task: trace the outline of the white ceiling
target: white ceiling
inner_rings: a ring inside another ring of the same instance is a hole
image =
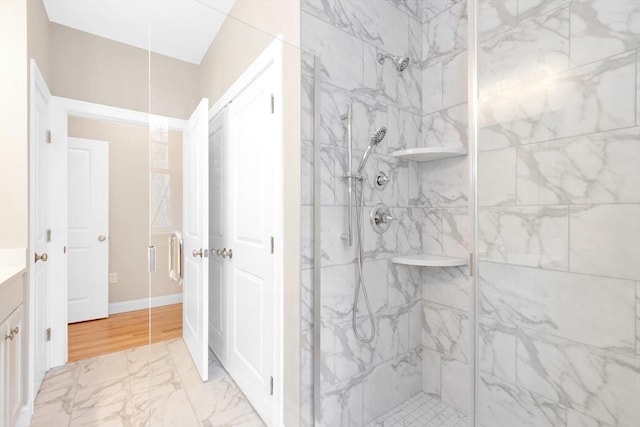
[[[50,21],[82,31],[140,48],[195,64],[200,64],[210,45],[216,36],[235,0],[205,0],[207,4],[196,0],[43,0]]]

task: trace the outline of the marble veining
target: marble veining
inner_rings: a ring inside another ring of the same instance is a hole
[[[508,325],[514,325],[584,343],[592,346],[632,355],[634,347],[634,319],[635,315],[634,298],[634,282],[625,280],[514,266],[482,262],[479,269],[480,293],[480,314],[492,318]]]
[[[530,391],[558,402],[605,423],[622,427],[634,427],[640,418],[640,407],[636,404],[640,399],[640,360],[590,348],[581,344],[523,330],[518,328],[517,339],[517,361],[518,383]]]
[[[443,358],[441,368],[441,396],[442,402],[450,406],[457,411],[464,415],[468,415],[471,399],[471,372],[468,364],[460,361]]]
[[[496,377],[514,384],[516,383],[516,327],[487,317],[481,316],[479,320],[478,351],[479,365],[479,369]]]
[[[485,150],[548,140],[634,126],[635,94],[633,89],[635,77],[635,52],[628,52],[561,73],[550,70],[530,81],[520,81],[515,84],[511,81],[502,81],[492,85],[482,85],[479,90],[478,133],[480,150]]]
[[[466,312],[428,302],[423,303],[423,336],[422,343],[426,347],[439,352],[446,358],[458,360],[464,362],[468,362],[469,328],[469,320]]]
[[[569,260],[569,212],[567,207],[515,207],[483,208],[479,209],[478,218],[479,226],[478,253],[480,259],[490,261],[560,270],[568,270]]]
[[[203,384],[181,338],[75,362],[50,370],[46,375],[36,399],[31,426],[102,426],[109,425],[132,426],[220,426],[225,425],[258,427],[264,424],[239,389],[214,356],[210,354],[209,374],[211,379]]]
[[[477,22],[478,28],[478,39],[482,41],[514,27],[518,21],[518,0],[485,0],[478,3],[479,10],[478,15],[483,18]]]
[[[368,423],[381,414],[391,409],[399,403],[406,400],[421,391],[422,380],[420,375],[421,367],[419,355],[415,352],[410,352],[374,367],[371,372],[363,381],[363,424]],[[386,384],[385,388],[380,386]]]
[[[575,66],[591,62],[640,47],[640,4],[633,0],[619,0],[613,1],[601,0],[573,2],[571,6],[571,61]]]
[[[517,173],[511,173],[509,177],[517,179],[517,196],[519,204],[580,204],[603,203],[640,203],[640,169],[634,166],[640,163],[640,127],[625,129],[521,146],[517,152]],[[486,155],[492,152],[482,153]]]
[[[517,188],[516,180],[517,162],[517,150],[512,147],[502,149],[480,152],[478,156],[478,184],[479,206],[490,206],[505,205],[507,206],[515,204]]]
[[[467,48],[467,10],[465,1],[460,1],[429,19],[425,24],[423,31],[423,40],[422,55],[423,65],[428,65]],[[444,6],[447,1],[441,2]],[[435,1],[428,4],[433,5]]]
[[[479,425],[487,427],[498,426],[543,427],[566,427],[567,410],[565,406],[526,390],[486,373],[481,372],[479,376],[478,389],[478,408],[477,421]]]
[[[411,202],[412,204],[419,205],[426,207],[463,207],[468,205],[468,189],[464,186],[468,179],[468,171],[467,162],[465,157],[455,157],[434,162],[420,163],[418,188],[415,195],[412,190],[411,196],[415,197]]]
[[[467,111],[468,105],[464,103],[423,116],[422,129],[422,137],[423,143],[419,146],[434,147],[443,147],[458,148],[467,146]]]
[[[570,212],[571,231],[570,236],[570,271],[581,273],[601,275],[636,280],[640,279],[640,265],[637,261],[640,257],[640,247],[636,244],[640,238],[640,204],[625,204],[621,205],[582,205],[572,206]],[[598,242],[597,249],[592,242]]]
[[[502,85],[518,81],[522,82],[534,80],[549,74],[567,70],[569,65],[569,7],[567,6],[555,10],[546,15],[538,15],[514,28],[495,37],[480,43],[478,50],[478,62],[483,65],[478,69],[478,80],[481,87],[489,87],[498,83]]]

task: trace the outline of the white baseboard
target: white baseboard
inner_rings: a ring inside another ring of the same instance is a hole
[[[110,303],[108,310],[110,315],[120,313],[144,309],[180,303],[182,303],[183,299],[182,293],[177,294],[173,294],[127,301],[114,303]]]
[[[16,427],[26,427],[30,426],[32,417],[33,411],[30,405],[24,405],[21,409],[18,418],[16,422]]]

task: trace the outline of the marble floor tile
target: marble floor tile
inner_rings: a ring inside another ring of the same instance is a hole
[[[157,389],[149,394],[142,394],[133,397],[133,406],[135,414],[135,426],[173,426],[177,427],[188,426],[198,426],[199,424],[188,397],[185,389],[173,390],[166,388],[164,389]]]
[[[38,413],[38,416],[34,415],[31,421],[30,427],[42,427],[61,426],[65,426],[69,425],[71,417],[70,413],[59,412],[51,414],[42,415]]]
[[[114,426],[133,426],[133,412],[130,398],[128,396],[124,400],[112,402],[104,405],[90,406],[79,408],[74,407],[69,426],[94,426],[99,427]]]
[[[93,358],[82,360],[80,367],[80,372],[77,383],[83,385],[100,384],[110,380],[125,378],[128,374],[128,368],[126,355],[126,351],[122,351]]]
[[[177,339],[68,364],[48,371],[36,400],[34,413],[31,423],[31,427],[74,426],[175,426],[179,427],[202,426],[232,426],[261,427],[265,424],[212,352],[209,358],[209,382],[202,382],[182,339]]]

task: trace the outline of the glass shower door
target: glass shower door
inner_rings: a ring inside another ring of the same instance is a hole
[[[634,0],[551,2],[522,1],[501,3],[479,0],[477,9],[478,155],[477,187],[478,191],[477,250],[479,263],[476,281],[478,304],[477,426],[569,426],[580,425],[637,426],[640,418],[640,344],[637,333],[640,311],[638,301],[640,217],[640,174],[640,130],[637,112],[638,77],[637,50],[640,46],[640,5]]]

